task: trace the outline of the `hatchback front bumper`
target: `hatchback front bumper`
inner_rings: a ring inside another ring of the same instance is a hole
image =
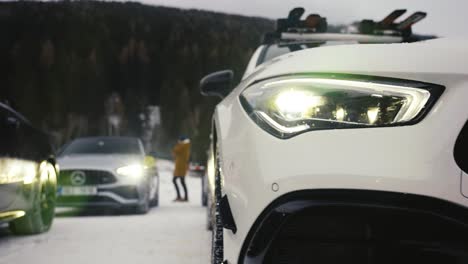
[[[254,224],[245,240],[238,263],[302,263],[306,259],[312,261],[332,263],[467,263],[468,256],[468,209],[446,201],[423,196],[388,192],[348,190],[317,190],[291,193],[281,197],[268,206]]]

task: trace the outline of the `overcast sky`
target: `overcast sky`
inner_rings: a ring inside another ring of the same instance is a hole
[[[318,13],[327,17],[330,24],[347,23],[366,18],[379,20],[395,9],[406,8],[408,11],[407,15],[415,11],[424,11],[428,13],[428,17],[414,27],[414,32],[423,33],[437,34],[441,36],[468,36],[468,0],[294,0],[290,1],[282,0],[141,0],[140,2],[148,4],[187,8],[191,8],[209,10],[253,16],[258,16],[272,18],[285,17],[292,7],[303,6],[308,13]]]

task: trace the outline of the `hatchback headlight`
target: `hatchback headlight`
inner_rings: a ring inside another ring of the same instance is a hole
[[[359,76],[341,76],[311,75],[309,76],[290,76],[266,80],[255,84],[247,88],[240,96],[241,103],[252,119],[265,130],[280,138],[288,138],[303,132],[313,130],[372,127],[391,126],[410,124],[418,122],[444,90],[442,86],[411,81],[398,80],[385,78],[381,79]]]

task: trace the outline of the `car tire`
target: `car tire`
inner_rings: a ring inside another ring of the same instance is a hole
[[[206,183],[206,175],[203,175],[201,178],[202,189],[201,196],[202,194],[201,200],[202,206],[205,206],[205,208],[208,204],[208,199]]]
[[[149,211],[150,207],[150,203],[151,203],[149,199],[150,194],[149,193],[149,189],[146,194],[142,203],[136,206],[135,211],[136,214],[145,214]]]
[[[152,207],[157,207],[159,204],[159,178],[158,180],[158,184],[156,192],[154,198],[151,200],[150,205]]]
[[[149,202],[150,201],[146,201],[142,204],[137,206],[135,212],[137,214],[144,214],[148,213],[150,207]]]
[[[214,213],[213,212],[213,208],[212,203],[210,197],[207,197],[206,220],[206,226],[207,230],[212,231],[213,227],[213,218]]]
[[[159,194],[158,193],[154,196],[156,197],[151,201],[150,206],[153,207],[158,207],[159,203],[159,197],[158,199]]]
[[[213,264],[219,264],[223,262],[224,255],[223,253],[224,247],[222,219],[221,219],[219,203],[221,199],[222,195],[221,184],[221,175],[219,167],[220,163],[218,153],[218,146],[216,143],[216,164],[215,185],[213,206],[214,208],[214,220],[212,228],[212,239],[211,262]]]
[[[17,235],[29,235],[42,233],[48,231],[52,225],[55,214],[56,194],[57,189],[55,169],[53,173],[48,173],[47,180],[39,182],[36,191],[32,206],[32,208],[22,217],[9,223],[9,227],[12,232]]]

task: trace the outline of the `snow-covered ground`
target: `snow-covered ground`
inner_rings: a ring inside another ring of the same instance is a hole
[[[175,193],[172,183],[172,163],[160,160],[158,164],[161,177],[160,206],[151,210],[147,215],[103,215],[81,216],[56,216],[52,229],[47,233],[35,236],[17,237],[10,235],[6,229],[0,229],[0,263],[9,263],[21,264],[25,263],[46,264],[81,264],[85,263],[140,264],[148,263],[155,264],[183,264],[195,263],[200,264],[209,263],[210,234],[205,228],[206,209],[201,206],[201,183],[199,178],[187,177],[190,199],[190,203],[172,203]]]

